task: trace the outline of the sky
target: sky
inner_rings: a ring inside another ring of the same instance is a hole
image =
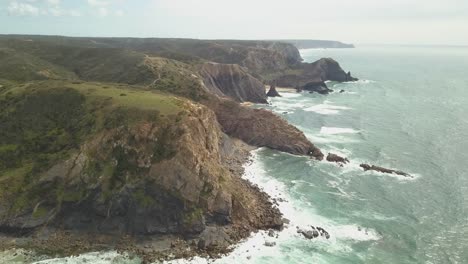
[[[468,45],[468,0],[281,0],[115,0],[0,0],[0,34],[29,34],[108,37],[164,37],[218,39],[313,39],[336,40],[357,44],[398,44],[421,45]]]

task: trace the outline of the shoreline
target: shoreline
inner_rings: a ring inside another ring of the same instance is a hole
[[[152,263],[156,261],[172,261],[189,260],[195,258],[210,260],[226,257],[244,242],[248,240],[251,236],[260,232],[268,232],[271,228],[264,229],[252,227],[248,227],[241,223],[215,227],[224,229],[231,239],[229,245],[207,249],[201,249],[197,248],[198,237],[194,235],[162,235],[142,236],[120,235],[109,235],[57,229],[47,226],[24,236],[18,236],[0,233],[0,256],[10,252],[15,256],[21,256],[33,262],[46,260],[65,259],[96,253],[107,253],[114,252],[123,257],[131,259],[136,257],[141,259],[142,263]],[[259,148],[248,145],[236,139],[234,150],[225,160],[225,165],[246,188],[255,193],[258,198],[267,202],[258,210],[267,210],[273,213],[278,212],[278,217],[282,218],[282,213],[276,209],[275,199],[255,184],[245,178],[245,169],[253,163],[254,154]]]

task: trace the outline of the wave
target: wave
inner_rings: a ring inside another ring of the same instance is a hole
[[[131,258],[125,254],[122,254],[115,251],[109,251],[107,252],[94,252],[82,254],[77,256],[73,256],[64,258],[57,258],[33,262],[33,264],[82,264],[84,263],[103,264],[117,263],[122,264],[138,264],[142,261],[138,258]]]
[[[361,84],[365,84],[376,83],[376,81],[363,79],[361,80],[362,79],[355,81],[342,82],[346,84],[348,83]]]
[[[324,115],[335,115],[339,114],[341,110],[348,110],[353,109],[345,106],[339,106],[331,104],[330,101],[327,100],[322,104],[315,105],[307,108],[304,108],[304,111],[313,112]]]
[[[301,93],[295,92],[289,92],[281,91],[280,94],[283,98],[294,98],[301,97],[302,95]]]
[[[331,127],[321,127],[320,134],[334,135],[337,134],[355,134],[360,132],[351,128],[347,128]]]
[[[356,224],[340,224],[321,216],[308,204],[290,196],[289,189],[285,184],[267,174],[262,162],[258,158],[258,154],[261,149],[252,152],[254,162],[245,166],[245,173],[243,177],[252,183],[257,185],[274,199],[278,202],[278,207],[285,217],[290,221],[281,232],[278,232],[278,238],[269,237],[266,231],[257,232],[241,243],[233,248],[233,252],[223,258],[209,261],[205,259],[198,257],[191,260],[178,260],[167,262],[168,263],[235,263],[245,263],[267,258],[279,258],[277,263],[280,263],[280,258],[290,256],[290,254],[285,255],[280,249],[291,251],[291,248],[308,247],[312,247],[329,252],[342,252],[350,250],[349,242],[352,241],[356,242],[377,240],[381,238],[374,230],[364,228],[360,229]],[[320,226],[329,232],[332,237],[328,240],[322,237],[311,240],[307,240],[297,233],[297,227],[306,228],[310,225]],[[265,242],[274,242],[277,244],[272,247],[264,246]],[[308,184],[310,183],[300,180],[295,180],[293,184]],[[300,255],[305,256],[300,252],[296,252]],[[318,257],[309,255],[306,257]]]

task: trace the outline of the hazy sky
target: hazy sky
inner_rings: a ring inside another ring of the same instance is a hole
[[[229,38],[242,39],[323,39],[338,40],[358,44],[374,43],[387,44],[431,44],[468,45],[468,0],[284,0],[280,1],[270,0],[112,0],[0,0],[0,34],[46,34],[76,36],[118,36],[143,37]]]

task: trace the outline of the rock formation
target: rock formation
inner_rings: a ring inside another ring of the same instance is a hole
[[[322,160],[324,156],[322,152],[307,139],[303,133],[295,127],[291,125],[285,120],[271,112],[263,109],[254,109],[238,105],[234,102],[229,100],[221,100],[216,103],[211,103],[210,107],[215,111],[218,120],[224,132],[229,135],[242,140],[248,144],[259,147],[266,147],[298,155],[307,155],[319,160]]]
[[[360,167],[364,169],[364,171],[372,170],[375,171],[390,174],[395,174],[407,177],[411,177],[411,175],[405,172],[400,171],[391,169],[389,169],[373,165],[364,164],[360,164]]]
[[[297,73],[291,73],[282,75],[277,78],[277,85],[284,87],[298,87],[302,89],[307,85],[315,87],[320,86],[325,86],[320,90],[326,91],[328,88],[322,82],[329,81],[335,81],[340,82],[353,81],[358,80],[351,76],[350,72],[346,73],[340,66],[336,61],[330,58],[323,58],[313,63],[301,63],[294,66],[293,67]]]
[[[281,97],[281,95],[277,92],[275,83],[272,83],[270,86],[270,88],[267,94],[268,97]]]
[[[348,159],[332,153],[329,153],[326,158],[327,161],[330,162],[335,162],[343,165],[349,163],[349,161]]]
[[[321,82],[310,82],[303,86],[302,90],[310,91],[308,92],[312,93],[317,92],[317,93],[325,95],[326,94],[328,94],[334,90],[329,89],[325,82],[323,81],[319,81]]]
[[[320,227],[309,226],[312,228],[310,229],[305,229],[299,228],[297,229],[297,233],[302,234],[305,238],[309,239],[313,239],[319,237],[319,236],[329,239],[330,237],[329,233],[324,229]]]
[[[36,116],[50,116],[61,107],[70,113],[59,113],[77,118],[92,118],[96,115],[105,116],[104,125],[88,131],[84,141],[71,144],[70,155],[62,160],[56,160],[48,167],[36,167],[29,176],[16,175],[7,182],[0,182],[0,232],[16,236],[33,233],[46,228],[67,230],[120,237],[126,235],[174,235],[200,237],[199,248],[208,248],[214,245],[222,247],[245,237],[252,231],[260,229],[279,229],[283,225],[281,214],[269,200],[268,196],[241,178],[241,165],[246,161],[248,153],[246,144],[224,135],[213,111],[204,106],[185,100],[155,95],[155,104],[174,101],[174,109],[169,116],[158,115],[160,110],[126,108],[119,104],[121,91],[117,92],[115,98],[107,99],[107,107],[117,107],[106,110],[105,114],[83,107],[97,103],[94,96],[81,96],[79,88],[56,88],[52,90],[35,86],[25,98],[25,106],[21,103],[12,103],[10,116],[0,115],[2,122],[1,140],[9,139],[11,143],[15,143],[15,127],[10,127],[9,123],[27,121],[32,111],[38,112]],[[70,131],[92,125],[91,119]],[[37,132],[35,126],[26,126],[30,133]],[[133,101],[137,95],[129,92],[123,102],[130,96]],[[154,94],[145,92],[146,98]],[[44,108],[42,102],[49,102]],[[68,117],[61,122],[68,122]],[[3,158],[0,167],[4,165]],[[18,166],[13,164],[4,166]]]
[[[264,84],[255,78],[239,65],[235,64],[204,63],[201,67],[200,72],[205,86],[210,92],[219,96],[226,96],[240,102],[246,101],[256,103],[267,103]]]

